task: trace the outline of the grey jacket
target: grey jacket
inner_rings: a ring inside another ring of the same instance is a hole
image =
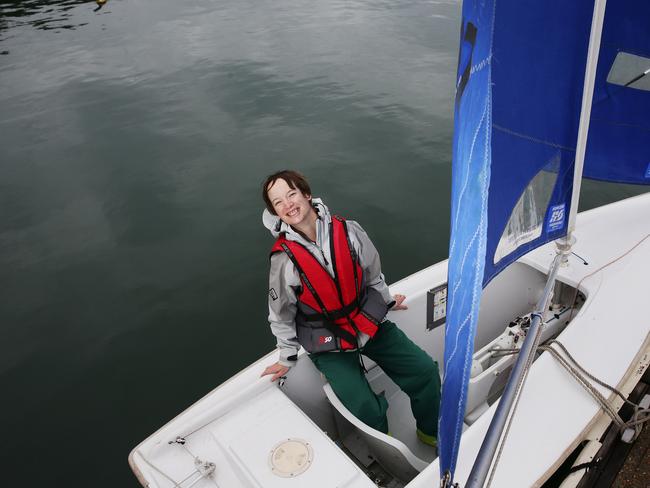
[[[269,319],[271,330],[277,340],[277,346],[280,351],[280,364],[291,367],[300,348],[296,335],[295,317],[297,312],[297,299],[301,286],[300,278],[295,267],[284,252],[271,255],[269,282]],[[286,238],[303,244],[329,272],[333,277],[329,241],[329,227],[331,216],[328,209],[320,199],[314,198],[312,202],[319,216],[316,227],[316,242],[311,242],[285,223],[265,209],[263,213],[263,222],[275,239],[281,233],[285,233]],[[385,282],[381,269],[379,254],[367,234],[356,221],[347,221],[347,225],[351,244],[358,256],[364,272],[364,286],[376,289],[382,296],[387,304],[393,303],[393,299]],[[370,337],[361,332],[358,343],[363,346]]]

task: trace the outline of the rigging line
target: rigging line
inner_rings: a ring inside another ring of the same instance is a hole
[[[623,400],[634,408],[634,412],[629,421],[623,421],[604,396],[590,384],[573,368],[566,364],[567,359],[560,356],[559,352],[554,349],[550,346],[541,346],[540,349],[549,351],[572,376],[597,400],[601,407],[618,427],[621,433],[628,428],[633,429],[637,436],[641,429],[640,425],[650,420],[650,409],[643,408],[623,397],[621,392],[594,377],[585,371],[586,376],[603,385],[621,397]],[[567,353],[577,367],[584,371],[584,369]],[[562,347],[564,346],[558,341],[552,341]]]
[[[183,442],[188,437],[194,434],[200,430],[217,421],[222,417],[223,413],[219,413],[216,418],[207,421],[193,430],[186,434],[181,435],[177,436],[176,440],[167,442],[170,444],[174,443],[183,444],[177,440],[181,439]],[[246,393],[252,390],[254,391],[256,387],[255,383],[254,385],[245,387]],[[227,406],[226,412],[231,411],[230,402],[226,401]],[[217,408],[217,411],[220,412],[223,410]],[[239,372],[236,376],[240,374]]]
[[[179,485],[181,485],[192,478],[195,477],[198,473],[199,477],[192,482],[193,483],[188,486],[193,486],[197,481],[198,480],[203,479],[203,477],[200,472],[196,467],[193,471],[182,480],[180,481]]]
[[[541,347],[549,346],[549,347],[555,344],[559,347],[572,363],[585,375],[591,380],[608,389],[617,395],[625,402],[631,405],[636,405],[628,400],[620,391],[608,384],[592,375],[578,363],[563,344],[556,339],[552,339],[543,346]]]
[[[557,351],[550,346],[543,345],[534,347],[535,350],[548,351],[597,401],[601,407],[618,427],[622,431],[625,427],[625,422],[619,417],[617,412],[613,412],[611,407],[604,397],[578,373]],[[486,488],[490,487],[507,438],[521,397],[520,381],[517,385],[516,399],[509,416],[504,433],[499,442],[499,449],[490,470],[490,475],[487,481]],[[519,349],[498,349],[502,356],[509,353],[515,355],[519,353]],[[532,364],[532,359],[536,354],[531,354],[525,368],[525,373],[522,378],[527,375],[529,369]],[[541,333],[542,328],[540,325],[535,341],[537,341]],[[639,431],[635,426],[635,431]]]
[[[601,407],[616,424],[620,428],[624,427],[624,423],[617,414],[611,407],[605,398],[586,381],[584,377],[580,375],[578,371],[570,366],[569,361],[561,356],[559,354],[556,350],[549,346],[544,345],[539,346],[538,350],[549,352],[572,377],[589,393],[590,393]],[[516,354],[520,351],[517,349],[512,349],[510,350],[501,350],[503,355],[512,354]],[[594,378],[597,382],[601,383],[600,381]],[[637,406],[629,401],[635,407]]]
[[[650,73],[650,68],[648,68],[648,69],[635,77],[623,85],[624,87],[628,87],[628,86],[644,77]]]
[[[493,463],[491,467],[489,477],[487,481],[486,488],[490,488],[494,475],[505,445],[505,441],[508,436],[521,396],[521,393],[530,368],[534,360],[535,355],[532,351],[531,353],[528,358],[522,374],[517,385],[515,396],[515,400],[510,413],[504,432],[499,441],[499,447]],[[540,323],[533,343],[532,350],[533,351],[537,350],[543,329],[543,324]],[[541,314],[539,317],[541,322],[542,319]],[[540,315],[535,313],[531,315]]]
[[[632,406],[638,406],[627,399],[618,389],[599,379],[590,373],[584,368],[578,362],[561,342],[555,339],[550,339],[538,348],[543,351],[549,350],[551,345],[557,345],[567,357],[569,362],[571,362],[584,376],[614,393],[622,399],[626,403]],[[515,354],[519,352],[519,349],[515,348],[510,349],[509,348],[493,348],[488,350],[493,353],[492,357],[502,357]]]
[[[632,419],[625,423],[601,393],[586,380],[585,376],[592,378],[598,383],[607,387],[621,396],[623,395],[612,387],[594,377],[580,366],[559,341],[553,340],[550,345],[534,346],[536,350],[548,351],[594,398],[603,410],[612,420],[622,432],[627,428],[633,428],[637,434],[641,431],[639,425],[650,420],[650,409],[643,409],[631,402],[635,409]],[[515,415],[521,396],[521,386],[522,380],[517,386],[516,398],[503,435],[499,444],[499,449],[495,457],[486,486],[490,487]],[[586,373],[583,377],[577,368],[573,368],[567,359],[561,356],[559,352],[553,348],[551,344],[557,344],[563,349],[578,368]],[[525,373],[522,379],[527,375],[535,354],[531,354],[525,368]],[[534,341],[538,342],[541,334],[542,327],[540,327]],[[512,349],[510,353],[515,354],[519,353],[519,349]],[[499,350],[504,353],[509,350]]]
[[[173,484],[173,488],[182,488],[181,485],[168,475],[152,463],[139,451],[138,452],[147,465],[148,465],[152,468],[157,472],[163,476]]]
[[[619,428],[620,429],[624,429],[625,423],[603,395],[571,366],[565,358],[560,355],[557,351],[550,347],[542,347],[541,350],[549,352],[574,378],[597,402]]]
[[[635,427],[644,423],[650,421],[650,409],[646,409],[638,408],[638,410],[633,416],[633,420],[626,423],[629,427]],[[642,415],[646,415],[643,418]]]
[[[599,379],[590,373],[583,367],[579,364],[562,343],[554,339],[548,341],[539,347],[538,350],[545,351],[549,350],[552,355],[555,350],[550,347],[553,345],[557,345],[568,358],[563,358],[571,363],[585,376],[589,379],[609,390],[618,396],[626,403],[634,407],[638,406],[627,399],[620,391],[603,381]],[[504,349],[497,348],[488,350],[500,354],[493,354],[493,357],[502,357],[517,354],[520,349]]]
[[[597,401],[603,410],[621,430],[628,428],[633,428],[638,431],[637,426],[650,420],[650,409],[641,407],[628,399],[618,390],[592,375],[582,367],[568,351],[562,343],[554,339],[538,347],[538,350],[548,352],[579,382]],[[611,391],[621,398],[625,402],[636,410],[628,422],[623,421],[604,396],[590,384],[584,378],[590,379]],[[491,351],[499,352],[499,356],[513,355],[519,353],[519,349],[491,349]],[[567,356],[566,358],[561,356],[560,352],[553,348],[552,345],[557,345]],[[571,367],[571,363],[575,364],[575,368]]]
[[[588,265],[588,262],[583,258],[574,252],[572,250],[571,254],[575,256],[581,260],[582,260],[584,265]]]
[[[198,473],[200,475],[198,479],[193,482],[188,488],[192,486],[202,479],[206,479],[211,480],[216,487],[220,488],[219,484],[216,481],[213,476],[205,476],[197,467],[194,472],[190,474],[187,478],[184,479],[181,483],[190,478],[194,473]],[[195,462],[200,460],[200,458],[192,453],[187,446],[183,443],[184,444],[180,444],[182,448],[186,450],[189,455],[193,458]]]
[[[181,444],[181,446],[193,459],[197,459],[197,457],[184,445],[186,444]]]
[[[573,312],[575,309],[577,298],[579,292],[580,286],[584,280],[588,278],[621,259],[626,256],[630,253],[647,239],[650,238],[650,234],[648,234],[644,237],[631,248],[622,255],[607,263],[602,266],[594,271],[584,276],[578,283],[575,288],[575,292],[573,298],[571,302],[573,304],[571,308],[571,312],[567,321],[571,321],[573,317]]]
[[[190,432],[182,436],[183,440],[184,439],[204,428],[220,419],[222,417],[218,417],[213,419],[201,425]]]

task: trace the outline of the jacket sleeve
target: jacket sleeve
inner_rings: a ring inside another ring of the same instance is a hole
[[[394,300],[385,281],[385,277],[381,271],[381,264],[379,254],[368,235],[356,221],[347,221],[347,225],[352,246],[359,256],[360,264],[364,272],[364,284],[369,287],[373,288],[381,294],[390,309],[394,304]]]
[[[271,257],[269,280],[269,294],[268,299],[270,328],[277,340],[277,346],[280,351],[280,358],[279,363],[285,366],[294,366],[297,354],[300,348],[296,335],[295,317],[297,310],[297,300],[296,291],[300,286],[300,280],[296,269],[284,253],[275,253]]]

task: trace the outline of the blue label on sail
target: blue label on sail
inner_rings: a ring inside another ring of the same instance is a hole
[[[552,206],[549,211],[547,223],[547,228],[548,232],[558,230],[563,228],[565,219],[565,209],[566,205],[564,204]]]
[[[650,179],[650,163],[648,163],[648,165],[646,169],[645,176],[646,179]]]

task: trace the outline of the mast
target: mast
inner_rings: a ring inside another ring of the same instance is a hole
[[[584,81],[582,102],[575,158],[573,187],[567,231],[565,238],[567,242],[571,242],[572,234],[575,228],[575,221],[578,208],[584,163],[590,119],[596,72],[600,47],[601,36],[606,4],[606,0],[596,0],[594,6]]]
[[[542,316],[551,298],[558,269],[570,251],[578,206],[590,118],[597,65],[605,10],[606,0],[595,0],[588,48],[577,142],[574,169],[574,181],[566,236],[558,241],[558,252],[552,264],[544,291],[533,314],[533,319],[510,376],[468,478],[466,488],[482,488],[487,478],[506,423],[511,416],[511,409],[522,389],[539,342],[539,331],[543,329]]]

